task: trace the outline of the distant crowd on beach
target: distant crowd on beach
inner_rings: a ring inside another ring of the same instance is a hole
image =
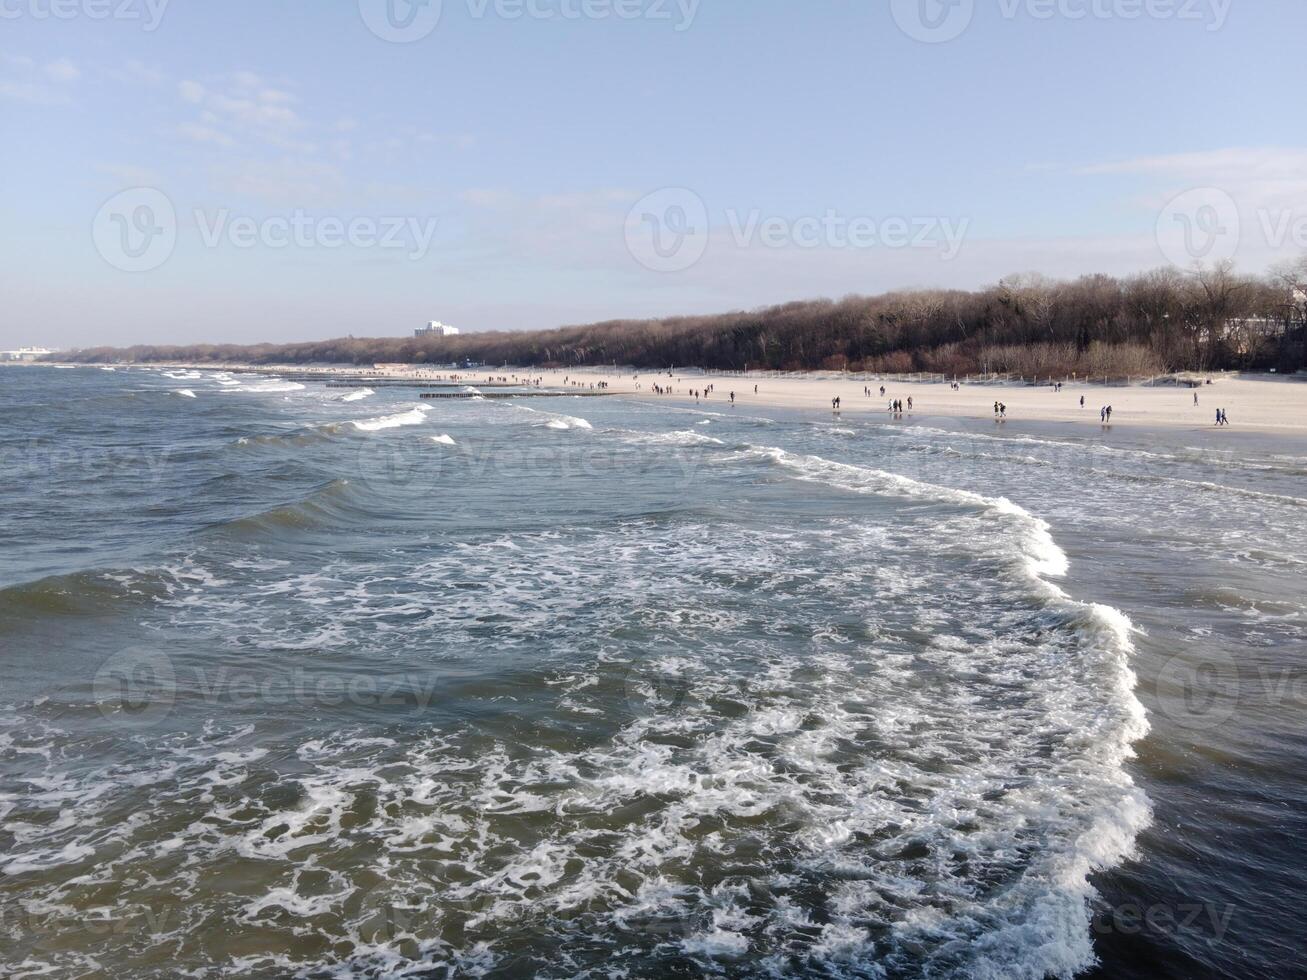
[[[712,399],[717,393],[717,384],[708,382],[696,387],[683,387],[664,382],[642,383],[638,373],[632,376],[636,391],[646,391],[659,396],[680,396],[694,399],[696,405]],[[913,395],[905,398],[889,397],[887,387],[883,384],[876,387],[862,385],[863,399],[873,399],[879,394],[889,415],[897,420],[915,411],[916,405]],[[593,382],[577,381],[569,376],[564,378],[564,385],[594,389],[609,389],[608,381]],[[992,402],[995,423],[1005,423],[1008,419],[1009,406],[1000,399]],[[1099,406],[1100,423],[1105,427],[1112,425],[1117,411],[1111,403]],[[1215,424],[1219,427],[1231,425],[1225,409],[1216,409]],[[839,415],[843,406],[843,395],[834,394],[830,401],[832,412]],[[1049,381],[1045,389],[1060,394],[1065,388],[1067,382]],[[736,405],[739,395],[734,389],[726,393],[725,400],[732,408]],[[687,379],[675,376],[672,372],[658,372],[658,377],[684,383]],[[947,382],[951,391],[961,393],[964,383],[955,379]],[[1086,395],[1079,394],[1079,407],[1083,410],[1088,408]],[[1193,392],[1193,403],[1196,408],[1200,402],[1198,391]],[[759,394],[759,385],[754,384],[751,391],[755,395]],[[532,379],[531,383],[540,383],[538,379]],[[1197,381],[1191,385],[1197,387]]]

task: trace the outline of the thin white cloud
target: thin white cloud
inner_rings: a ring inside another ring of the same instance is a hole
[[[213,175],[213,183],[221,192],[241,198],[255,198],[277,207],[310,207],[332,205],[339,201],[349,182],[339,169],[329,164],[287,158],[275,162],[251,161],[228,165]]]
[[[487,188],[474,188],[464,191],[459,195],[461,200],[475,207],[484,208],[503,208],[511,206],[518,200],[510,190]]]
[[[1307,149],[1291,147],[1235,148],[1144,157],[1083,167],[1077,173],[1087,176],[1134,176],[1152,179],[1150,185],[1136,194],[1134,200],[1142,208],[1157,212],[1179,193],[1196,188],[1214,188],[1229,195],[1248,221],[1262,213],[1277,212],[1307,215]]]
[[[108,73],[109,77],[116,81],[137,83],[152,86],[162,84],[166,78],[164,72],[135,59],[129,59],[121,68],[111,69]]]
[[[163,182],[162,175],[151,169],[128,164],[98,164],[94,170],[114,178],[114,183],[119,186],[159,187]]]
[[[295,112],[283,105],[266,103],[252,99],[237,98],[215,94],[209,98],[208,103],[216,112],[242,124],[257,126],[292,126],[298,124],[299,118]]]
[[[47,85],[28,81],[0,81],[0,99],[33,105],[49,106],[70,104],[71,100],[65,93],[55,91]]]
[[[1144,157],[1121,161],[1097,164],[1081,168],[1078,173],[1085,175],[1114,174],[1153,174],[1167,176],[1181,175],[1214,178],[1236,176],[1246,179],[1252,177],[1298,177],[1307,171],[1307,148],[1225,148],[1216,150]]]
[[[77,80],[81,73],[71,61],[64,59],[49,63],[38,72],[36,63],[30,56],[0,55],[0,62],[12,77],[0,79],[0,99],[32,105],[49,106],[70,104],[71,100],[67,93],[69,85]]]
[[[44,71],[47,77],[58,83],[69,83],[76,82],[81,76],[81,72],[68,58],[63,58],[46,65]]]
[[[178,134],[194,143],[215,145],[222,147],[230,147],[235,145],[235,140],[227,134],[211,127],[192,123],[179,125],[177,130]]]

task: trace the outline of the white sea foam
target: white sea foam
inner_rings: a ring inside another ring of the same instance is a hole
[[[191,398],[195,398],[197,397],[194,391],[190,389],[178,389],[175,393],[181,396]]]
[[[340,399],[343,402],[353,402],[365,399],[375,394],[374,389],[366,388],[347,394]]]
[[[657,433],[635,432],[626,431],[622,434],[626,441],[637,444],[687,446],[715,445],[720,446],[725,445],[723,440],[691,431],[690,430]]]
[[[262,383],[228,388],[227,391],[256,394],[287,393],[304,390],[306,385],[296,382],[271,381]]]
[[[452,446],[456,445],[456,441],[448,434],[443,434],[431,437],[432,442],[443,445]]]
[[[372,432],[407,426],[418,425],[424,423],[427,415],[431,410],[428,406],[420,405],[409,411],[370,419],[351,421],[350,424],[360,431]]]
[[[977,962],[967,969],[975,975],[1070,976],[1095,962],[1088,929],[1088,906],[1093,893],[1087,877],[1095,871],[1114,866],[1133,854],[1134,838],[1152,820],[1149,804],[1122,766],[1133,755],[1132,745],[1149,731],[1144,709],[1134,694],[1135,678],[1129,664],[1134,628],[1125,614],[1108,606],[1076,602],[1043,577],[1064,575],[1069,559],[1052,538],[1048,524],[1008,500],[925,483],[887,472],[788,452],[776,447],[754,447],[750,452],[783,466],[801,479],[819,481],[842,489],[953,503],[986,511],[1007,524],[1010,544],[995,545],[998,556],[1011,546],[1035,592],[1078,622],[1085,656],[1103,663],[1111,697],[1095,718],[1085,719],[1076,691],[1057,691],[1058,712],[1082,731],[1087,759],[1099,762],[1094,778],[1112,790],[1102,795],[1090,829],[1042,854],[1028,875],[1036,904],[1008,923],[990,931],[977,946]],[[902,929],[906,937],[919,930],[923,938],[950,932],[948,920],[933,916],[908,920]],[[1006,536],[991,530],[988,537],[1000,543]]]
[[[514,405],[516,409],[541,416],[547,420],[542,423],[543,427],[560,430],[575,429],[584,429],[588,430],[593,428],[592,424],[586,419],[578,417],[556,413],[545,412],[528,406]]]

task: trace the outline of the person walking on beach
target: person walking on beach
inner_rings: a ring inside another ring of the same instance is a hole
[[[1196,389],[1193,394],[1193,403],[1196,408],[1199,404],[1199,395]]]
[[[907,400],[907,407],[910,412],[913,407],[913,400],[910,395]]]
[[[1083,395],[1081,396],[1080,397],[1080,407],[1084,408],[1085,404],[1085,396]]]
[[[729,396],[731,405],[734,406],[735,402],[735,392],[731,391]]]
[[[1111,405],[1106,406],[1106,421],[1110,424],[1113,409]]]

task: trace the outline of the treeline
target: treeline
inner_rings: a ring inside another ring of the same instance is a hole
[[[1167,268],[1127,278],[1095,275],[1059,282],[1032,275],[1013,277],[979,291],[929,290],[791,303],[753,311],[647,320],[620,320],[544,331],[480,333],[431,338],[353,338],[294,344],[155,346],[89,349],[59,358],[87,362],[115,361],[273,364],[474,363],[557,367],[614,364],[650,369],[680,365],[722,370],[847,370],[889,373],[922,371],[959,375],[990,373],[1054,376],[1137,375],[1222,369],[1301,369],[1307,366],[1307,259],[1263,277],[1240,276],[1227,264],[1186,273]]]

